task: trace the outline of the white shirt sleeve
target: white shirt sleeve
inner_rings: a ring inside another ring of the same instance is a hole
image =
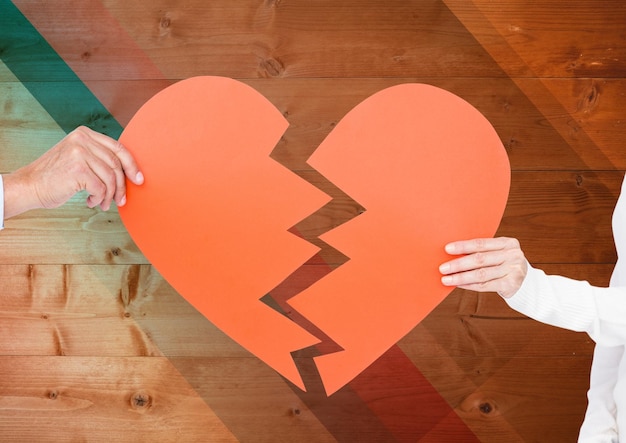
[[[0,229],[1,231],[4,227],[4,188],[2,176],[0,173]]]
[[[562,328],[588,333],[591,338],[598,344],[606,346],[616,346],[626,344],[626,287],[615,287],[603,288],[595,287],[584,281],[579,281],[556,275],[547,275],[542,271],[529,266],[527,275],[520,289],[510,298],[506,300],[510,307],[538,321]]]

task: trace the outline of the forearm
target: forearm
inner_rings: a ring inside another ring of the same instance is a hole
[[[530,317],[547,324],[571,330],[587,332],[595,342],[608,346],[613,346],[626,343],[626,288],[603,288],[595,287],[584,281],[579,281],[559,276],[547,275],[542,271],[529,266],[528,273],[520,289],[510,298],[506,300],[512,308]]]

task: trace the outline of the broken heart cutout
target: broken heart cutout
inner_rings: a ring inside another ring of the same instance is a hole
[[[291,320],[259,301],[320,250],[287,230],[328,202],[330,197],[269,157],[288,125],[282,114],[261,94],[241,82],[222,77],[196,77],[176,83],[157,94],[138,111],[119,140],[134,154],[146,179],[140,188],[129,183],[127,204],[118,210],[133,240],[164,278],[209,321],[301,389],[306,388],[290,353],[321,341]],[[314,358],[328,396],[343,387],[411,330],[451,291],[440,283],[439,265],[449,258],[442,247],[452,240],[492,236],[500,223],[508,195],[510,176],[509,160],[497,134],[483,115],[462,99],[442,89],[422,84],[402,84],[382,90],[359,104],[340,121],[307,162],[367,209],[364,213],[320,237],[350,258],[347,262],[287,302],[341,347],[340,351]]]

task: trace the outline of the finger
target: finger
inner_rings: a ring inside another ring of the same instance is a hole
[[[99,205],[105,211],[110,208],[111,203],[119,191],[118,184],[119,180],[124,181],[122,173],[117,173],[106,163],[97,157],[91,157],[86,160],[88,168],[82,179],[86,190],[90,196],[88,203],[94,204],[91,207]],[[119,195],[120,201],[124,194]]]
[[[114,189],[112,189],[113,193],[113,198],[118,205],[122,207],[125,203],[126,189],[126,182],[124,173],[121,168],[113,168],[112,170],[114,174],[115,182]]]
[[[501,250],[495,250],[497,251],[478,252],[455,259],[442,264],[439,269],[442,274],[451,274],[473,270],[485,267],[489,267],[501,265],[505,260],[505,253]]]
[[[113,199],[120,205],[125,200],[126,188],[125,175],[118,160],[111,158],[106,158],[106,154],[104,160],[99,156],[89,159],[87,162],[92,171],[96,174],[106,187],[105,196],[101,204],[102,210],[108,210]],[[106,207],[102,206],[103,203]]]
[[[98,197],[94,195],[89,195],[86,200],[86,204],[89,208],[93,208],[99,205],[101,201],[102,196]]]
[[[122,169],[126,177],[133,183],[138,185],[142,184],[144,180],[143,175],[140,171],[136,161],[128,149],[122,145],[119,141],[113,139],[103,134],[93,131],[90,134],[94,140],[110,151],[119,160]]]
[[[102,209],[108,210],[111,201],[115,200],[117,204],[121,206],[125,203],[126,187],[125,175],[121,161],[111,149],[111,143],[116,144],[114,140],[91,130],[89,141],[84,145],[93,156],[84,158],[93,171],[103,182],[106,186],[106,195],[101,204]],[[106,145],[99,142],[104,141]]]
[[[99,205],[102,205],[106,195],[106,186],[95,174],[91,173],[83,178],[81,186],[89,194],[86,200],[86,203],[89,208],[93,208]]]
[[[503,249],[509,247],[512,239],[504,237],[500,237],[496,238],[483,238],[453,242],[446,245],[445,249],[448,254],[455,255],[470,254],[478,252],[483,252]]]
[[[492,266],[490,267],[485,267],[443,276],[441,281],[446,286],[456,286],[461,287],[470,285],[474,286],[475,285],[482,287],[496,280],[501,279],[507,275],[502,266]]]

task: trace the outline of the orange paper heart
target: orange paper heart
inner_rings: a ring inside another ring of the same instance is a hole
[[[286,231],[329,201],[328,196],[268,157],[288,125],[279,111],[259,93],[243,83],[220,77],[197,77],[177,83],[156,95],[136,113],[119,140],[134,154],[147,180],[140,188],[129,183],[127,203],[119,212],[136,244],[170,284],[213,324],[303,390],[305,385],[289,353],[319,343],[318,339],[259,300],[318,252],[318,248]],[[424,318],[450,291],[439,282],[438,265],[447,259],[442,248],[447,241],[493,235],[502,215],[509,190],[509,164],[503,147],[493,128],[477,110],[453,94],[431,86],[408,83],[383,90],[358,105],[338,124],[308,162],[367,209],[365,213],[323,236],[323,240],[345,253],[350,260],[288,302],[344,349],[315,359],[328,395],[343,387]]]

